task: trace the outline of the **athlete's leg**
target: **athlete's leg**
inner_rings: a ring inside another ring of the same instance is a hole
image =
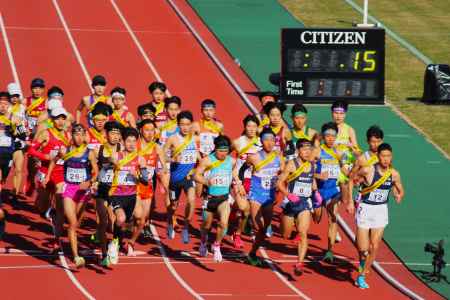
[[[99,239],[101,247],[102,255],[104,257],[106,256],[107,252],[107,244],[106,233],[108,224],[109,216],[107,207],[107,203],[104,199],[100,198],[96,198],[96,209],[98,218],[97,229],[97,238]]]
[[[210,230],[214,216],[214,215],[212,212],[205,210],[205,217],[203,220],[201,227],[201,242],[205,244],[207,243],[208,238],[208,234]]]
[[[135,242],[136,241],[144,227],[145,223],[145,215],[142,205],[136,202],[133,212],[134,225],[133,228],[132,237],[131,235],[130,243],[131,243],[133,247]]]
[[[234,199],[235,199],[239,210],[241,211],[241,214],[239,218],[238,227],[236,230],[236,234],[239,235],[245,230],[245,228],[248,218],[250,214],[250,205],[245,195],[241,195],[237,190],[237,187],[235,187]]]
[[[64,208],[65,215],[68,221],[68,237],[70,244],[73,256],[74,257],[78,257],[77,232],[78,224],[77,211],[76,213],[77,208],[77,204],[70,198],[66,197],[67,198],[64,198],[63,208]]]
[[[366,260],[362,274],[364,275],[368,273],[370,268],[372,264],[375,259],[378,252],[379,246],[383,237],[384,229],[385,228],[377,228],[375,229],[371,229],[370,232],[370,241],[369,254]]]
[[[41,186],[40,185],[37,189],[37,193],[35,201],[35,205],[37,209],[41,215],[43,214],[51,207],[52,199],[54,195],[52,188],[49,187],[45,188]]]
[[[338,203],[338,202],[333,200],[326,206],[327,210],[329,227],[328,225],[328,251],[332,251],[333,247],[336,242],[337,227],[338,227],[337,223]]]
[[[63,231],[64,219],[64,208],[63,197],[62,195],[64,186],[64,182],[61,182],[56,185],[55,200],[56,217],[55,220],[55,237],[58,238],[62,235]]]
[[[309,228],[311,220],[311,214],[309,210],[304,210],[297,215],[297,217],[296,221],[298,234],[300,235],[300,240],[298,244],[298,261],[299,263],[303,263],[305,257],[307,252],[308,246],[308,240],[307,235]]]
[[[195,206],[195,202],[196,196],[195,187],[192,187],[188,189],[186,193],[186,198],[185,217],[185,227],[187,228],[189,225],[191,221],[194,214]]]
[[[218,214],[219,218],[219,222],[217,225],[216,243],[220,244],[227,231],[230,212],[230,205],[228,201],[229,200],[226,200],[219,205],[217,209]]]
[[[18,150],[13,153],[14,171],[13,184],[14,188],[14,192],[16,195],[20,192],[22,184],[23,176],[24,155],[24,154],[22,150]]]
[[[369,255],[370,243],[370,230],[365,228],[357,227],[356,238],[357,245],[359,256],[360,261],[359,266],[359,272],[362,273],[368,256]]]
[[[294,221],[294,217],[286,215],[283,214],[281,220],[281,232],[284,239],[289,239],[292,233],[293,228],[295,223]]]

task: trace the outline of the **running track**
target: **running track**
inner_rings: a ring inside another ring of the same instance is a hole
[[[168,2],[173,2],[192,25],[242,90],[254,90],[255,86],[238,67],[185,1],[65,0],[15,0],[12,5],[10,1],[0,1],[0,8],[19,79],[26,95],[30,80],[37,76],[43,77],[49,86],[55,84],[64,88],[66,105],[73,113],[81,97],[89,93],[89,78],[96,74],[104,74],[108,81],[108,89],[119,84],[127,89],[128,106],[134,111],[137,105],[147,101],[147,86],[152,80],[161,79],[167,83],[171,94],[183,98],[183,107],[192,110],[198,117],[199,103],[205,98],[214,98],[218,103],[218,117],[224,121],[227,134],[234,138],[240,134],[242,118],[249,112],[241,97]],[[57,296],[66,299],[90,299],[143,297],[178,299],[196,298],[277,299],[291,298],[318,299],[349,297],[400,299],[406,297],[373,271],[369,282],[374,288],[364,291],[353,287],[356,252],[350,240],[341,233],[343,240],[336,248],[336,253],[343,258],[336,267],[314,261],[326,245],[326,219],[319,225],[312,225],[310,259],[306,274],[299,278],[292,275],[292,266],[295,261],[295,245],[274,236],[268,248],[259,254],[267,256],[272,263],[268,268],[255,268],[242,263],[242,253],[234,251],[228,242],[224,243],[225,262],[221,264],[214,264],[211,258],[198,258],[199,218],[197,214],[190,246],[182,244],[179,235],[173,240],[166,240],[161,194],[157,200],[158,208],[154,223],[155,240],[141,241],[137,248],[139,255],[135,258],[121,257],[120,263],[112,271],[99,268],[90,254],[87,268],[79,271],[72,268],[70,259],[62,255],[50,255],[46,243],[51,236],[50,226],[33,212],[32,201],[28,199],[15,203],[7,202],[5,206],[9,214],[8,234],[0,245],[0,280],[3,284],[2,299],[44,298]],[[387,270],[426,299],[438,297],[414,278],[400,265],[393,264]],[[3,67],[0,76],[0,84],[4,88],[14,77],[6,51],[1,51],[0,62]],[[87,238],[94,228],[93,219],[84,221],[80,248],[90,248]],[[388,257],[390,262],[399,262],[388,250],[383,248],[383,258]],[[2,35],[0,49],[6,50],[6,42]],[[275,220],[274,229],[279,229]],[[256,100],[250,99],[256,107]],[[65,243],[65,253],[69,246]]]

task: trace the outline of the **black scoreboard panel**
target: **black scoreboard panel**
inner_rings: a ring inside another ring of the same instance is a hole
[[[339,99],[346,99],[349,103],[380,104],[384,103],[384,85],[385,33],[383,29],[363,29],[359,28],[345,29],[314,29],[303,28],[299,29],[282,29],[282,53],[280,91],[282,101],[293,103],[300,101],[304,103],[329,103]]]

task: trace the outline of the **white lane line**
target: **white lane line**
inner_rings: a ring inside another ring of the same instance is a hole
[[[306,300],[310,300],[312,299],[298,289],[283,276],[275,267],[272,261],[269,257],[265,250],[261,247],[259,250],[265,260],[265,261],[276,276],[287,286],[298,296]]]
[[[18,75],[16,66],[12,52],[9,42],[9,41],[5,27],[4,18],[3,20],[3,16],[0,12],[0,25],[5,46],[8,58],[12,72],[15,83],[17,84],[21,92],[23,93]]]
[[[35,31],[64,31],[64,27],[40,27],[18,26],[5,26],[6,29],[11,30]],[[73,28],[69,28],[70,31],[85,32],[89,32],[112,33],[128,33],[128,30],[116,29],[108,29],[86,28]],[[189,35],[192,34],[188,31],[165,31],[143,30],[134,30],[134,32],[139,33],[144,33],[166,35]]]
[[[144,50],[141,44],[134,33],[125,17],[116,3],[115,0],[110,0],[111,3],[115,11],[119,17],[130,35],[132,39],[142,56],[147,65],[153,73],[158,81],[163,81],[162,78],[154,65],[149,58],[147,54]],[[170,90],[166,90],[168,96],[170,96],[171,95],[169,91]]]
[[[206,297],[213,296],[219,296],[219,297],[221,296],[228,297],[226,296],[230,297],[234,296],[233,294],[225,293],[201,293],[198,295],[204,296],[208,296]]]
[[[157,231],[154,225],[152,223],[151,225],[151,229],[153,236],[153,237],[157,243],[165,264],[167,268],[168,268],[170,272],[181,285],[184,288],[196,299],[203,299],[203,297],[192,289],[188,283],[180,276],[173,266],[169,258],[167,257],[166,252],[161,242]]]
[[[90,89],[91,89],[91,77],[82,58],[78,48],[72,35],[68,27],[68,26],[61,9],[57,1],[58,0],[52,0],[53,4],[55,8],[61,23],[62,23],[64,30],[65,31],[75,55],[78,62],[81,68],[86,81]]]

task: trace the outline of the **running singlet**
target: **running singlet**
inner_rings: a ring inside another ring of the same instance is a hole
[[[142,156],[144,159],[146,163],[146,167],[149,175],[148,174],[149,181],[151,181],[154,175],[158,160],[158,155],[156,149],[156,147],[148,144],[144,146],[143,147],[141,143],[138,147],[140,156]]]
[[[309,133],[309,129],[311,129],[307,126],[305,126],[304,130],[299,130],[293,129],[291,130],[292,134],[292,142],[294,143],[294,147],[295,146],[298,140],[301,139],[306,139],[310,141],[312,141],[312,137],[313,138]]]
[[[282,153],[284,150],[286,146],[283,135],[284,135],[284,126],[279,126],[281,127],[275,128],[273,127],[268,125],[267,128],[271,128],[272,130],[275,134],[275,144],[274,151],[276,151]]]
[[[210,121],[206,121],[202,120],[200,120],[200,131],[199,136],[200,140],[199,145],[200,153],[204,155],[209,155],[214,149],[214,139],[220,134],[221,130],[221,129],[218,124],[215,120]]]
[[[310,170],[307,172],[303,172],[298,176],[294,179],[288,183],[288,192],[294,194],[300,197],[301,201],[307,201],[311,197],[312,193],[312,189],[314,173],[314,168],[311,164]],[[297,159],[293,161],[297,170],[301,166],[300,165]]]
[[[177,161],[171,161],[170,166],[171,182],[175,183],[184,180],[193,169],[195,167],[197,159],[197,153],[198,149],[193,138],[191,140],[185,148],[178,154],[179,160]],[[178,133],[176,135],[179,140],[183,143],[185,138]]]
[[[111,196],[127,196],[136,194],[136,188],[138,181],[139,166],[138,161],[138,156],[137,156],[128,162],[123,166],[122,166],[120,170],[114,170],[113,186],[111,189]],[[118,152],[118,158],[119,162],[128,155],[123,152]]]
[[[93,110],[96,104],[100,102],[105,103],[107,102],[107,97],[103,95],[98,97],[96,98],[98,99],[94,99],[94,95],[90,95],[89,98],[89,106],[87,116],[87,122],[89,126],[90,127],[94,127],[93,120],[92,110]]]
[[[28,128],[32,131],[34,131],[35,127],[36,127],[38,122],[38,118],[42,113],[46,111],[46,99],[41,97],[37,99],[33,99],[32,97],[27,97],[25,102],[26,104],[26,115],[28,124]]]
[[[210,169],[208,176],[208,180],[210,184],[208,187],[208,194],[212,196],[220,196],[229,194],[230,187],[232,179],[232,158],[229,156],[227,156],[226,159],[217,166]],[[215,154],[211,154],[208,156],[212,165],[217,161]]]
[[[166,124],[162,125],[160,128],[159,144],[163,147],[169,137],[175,134],[180,132],[178,127],[175,122],[175,125],[172,127],[165,128]],[[169,120],[168,122],[170,122]]]
[[[13,138],[12,133],[12,125],[10,120],[3,115],[0,115],[0,156],[3,157],[9,157],[12,155],[14,148]]]
[[[124,110],[120,115],[117,111],[112,112],[114,113],[110,115],[110,121],[115,121],[119,122],[122,126],[127,127],[129,127],[129,124],[126,118],[128,113],[128,110]]]
[[[338,159],[337,154],[334,148],[329,148],[322,144],[320,154],[320,159],[318,162],[318,171],[321,173],[328,172],[328,180],[319,180],[319,190],[333,190],[337,189],[337,180],[339,176],[340,170],[340,163]]]
[[[69,158],[64,161],[64,182],[72,184],[79,184],[83,182],[87,181],[91,179],[91,165],[89,159],[89,149],[86,149],[82,156],[78,157],[73,156]]]
[[[236,149],[238,153],[236,164],[237,164],[237,170],[241,170],[242,166],[246,163],[248,155],[254,154],[261,150],[261,145],[260,141],[258,137],[253,138],[255,139],[250,140],[244,135],[240,137],[239,137],[237,141],[237,145],[238,149]],[[241,180],[244,178],[251,178],[252,174],[252,168],[250,167],[245,170]]]
[[[349,150],[347,149],[351,146],[350,139],[350,127],[348,124],[344,123],[342,126],[341,130],[339,130],[337,136],[336,135],[335,146],[336,148],[342,151]]]
[[[163,123],[167,121],[168,120],[168,116],[166,111],[165,110],[164,105],[164,101],[163,101],[159,103],[151,102],[151,104],[156,108],[155,117],[155,122],[159,124],[159,123]]]
[[[66,132],[58,131],[52,128],[47,130],[49,139],[47,143],[40,151],[44,154],[49,154],[51,158],[55,157],[61,149],[68,147],[69,143],[69,138]],[[38,180],[42,182],[45,178],[46,173],[47,174],[50,161],[49,160],[41,161],[41,165],[39,168],[38,176]],[[60,172],[63,173],[63,168],[64,162],[62,159],[58,159],[54,168],[53,171],[55,174]],[[56,136],[59,135],[55,132],[59,132],[60,136]]]
[[[279,171],[280,171],[281,163],[279,155],[275,155],[277,156],[269,163],[264,166],[260,169],[255,171],[251,178],[251,182],[249,198],[252,200],[260,200],[265,201],[270,200],[274,200],[276,188],[276,183]],[[267,154],[262,150],[257,153],[261,161],[265,160],[269,154]]]
[[[392,175],[390,175],[382,184],[372,191],[366,194],[362,195],[361,200],[364,203],[374,205],[384,204],[388,202],[389,196],[390,191],[393,185]],[[374,185],[375,183],[383,177],[379,171],[379,167],[378,163],[374,165],[374,176],[370,186]],[[362,189],[369,187],[362,183]]]
[[[110,159],[112,152],[112,150],[108,150],[109,146],[101,145],[99,149],[98,159],[99,173],[98,178],[98,182],[101,184],[110,186],[112,184],[113,176],[113,169],[114,167]]]
[[[94,127],[90,127],[89,129],[88,127],[88,136],[89,138],[88,149],[95,150],[100,148],[100,146],[106,142],[106,138],[105,137],[102,133],[97,131]]]

